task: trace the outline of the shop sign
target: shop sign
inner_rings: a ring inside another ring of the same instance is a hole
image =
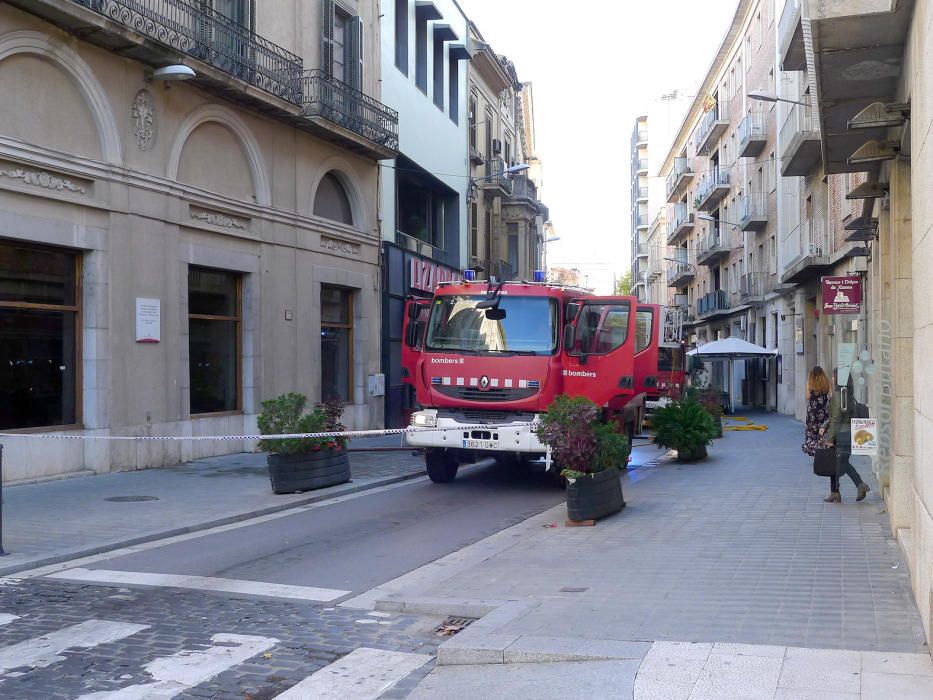
[[[856,275],[828,277],[822,277],[822,310],[824,314],[856,314],[861,311],[862,295],[862,284],[861,277]]]
[[[409,287],[414,290],[418,290],[429,293],[433,293],[441,283],[459,280],[460,276],[459,271],[429,261],[410,258],[410,270]]]
[[[876,418],[851,418],[851,451],[853,455],[864,455],[873,456],[877,455],[878,449],[878,430]]]
[[[143,343],[156,343],[160,342],[160,300],[148,298],[136,298],[136,342]]]

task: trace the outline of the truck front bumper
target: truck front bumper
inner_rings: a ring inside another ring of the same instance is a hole
[[[500,453],[519,453],[544,455],[546,448],[532,431],[533,426],[522,420],[510,422],[491,422],[487,424],[479,424],[475,422],[467,422],[435,409],[426,409],[413,413],[411,427],[418,429],[405,434],[406,443],[410,446],[420,448],[435,448],[465,450],[475,452]]]

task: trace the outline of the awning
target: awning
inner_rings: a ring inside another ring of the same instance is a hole
[[[731,337],[706,343],[688,352],[688,356],[696,356],[702,359],[744,359],[766,357],[772,357],[777,354],[777,350],[770,350],[763,347],[735,337]]]

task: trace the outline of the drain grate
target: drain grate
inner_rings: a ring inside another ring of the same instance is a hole
[[[478,618],[460,617],[447,617],[433,632],[439,636],[453,636],[474,622]]]
[[[582,593],[588,591],[588,587],[563,587],[559,589],[559,592],[572,593]]]
[[[160,498],[153,496],[116,496],[103,499],[110,502],[128,503],[133,502],[156,501]]]

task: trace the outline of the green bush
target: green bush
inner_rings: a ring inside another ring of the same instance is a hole
[[[626,466],[630,448],[627,438],[619,432],[619,426],[613,421],[603,422],[600,408],[586,397],[558,395],[540,419],[534,430],[538,438],[552,450],[552,457],[562,470],[561,475],[572,478],[613,468],[621,468]]]
[[[340,422],[344,407],[338,402],[333,401],[316,405],[312,411],[305,413],[306,397],[297,393],[290,393],[262,402],[258,422],[260,433],[264,435],[335,432],[346,430]],[[304,454],[316,452],[326,448],[345,447],[346,437],[327,437],[325,438],[300,438],[264,439],[259,441],[259,449],[264,452],[272,452],[280,454]]]
[[[689,459],[702,448],[711,443],[717,432],[713,418],[698,402],[688,398],[682,401],[674,402],[654,411],[652,415],[652,426],[655,431],[654,444],[664,448],[677,450],[680,461]]]

